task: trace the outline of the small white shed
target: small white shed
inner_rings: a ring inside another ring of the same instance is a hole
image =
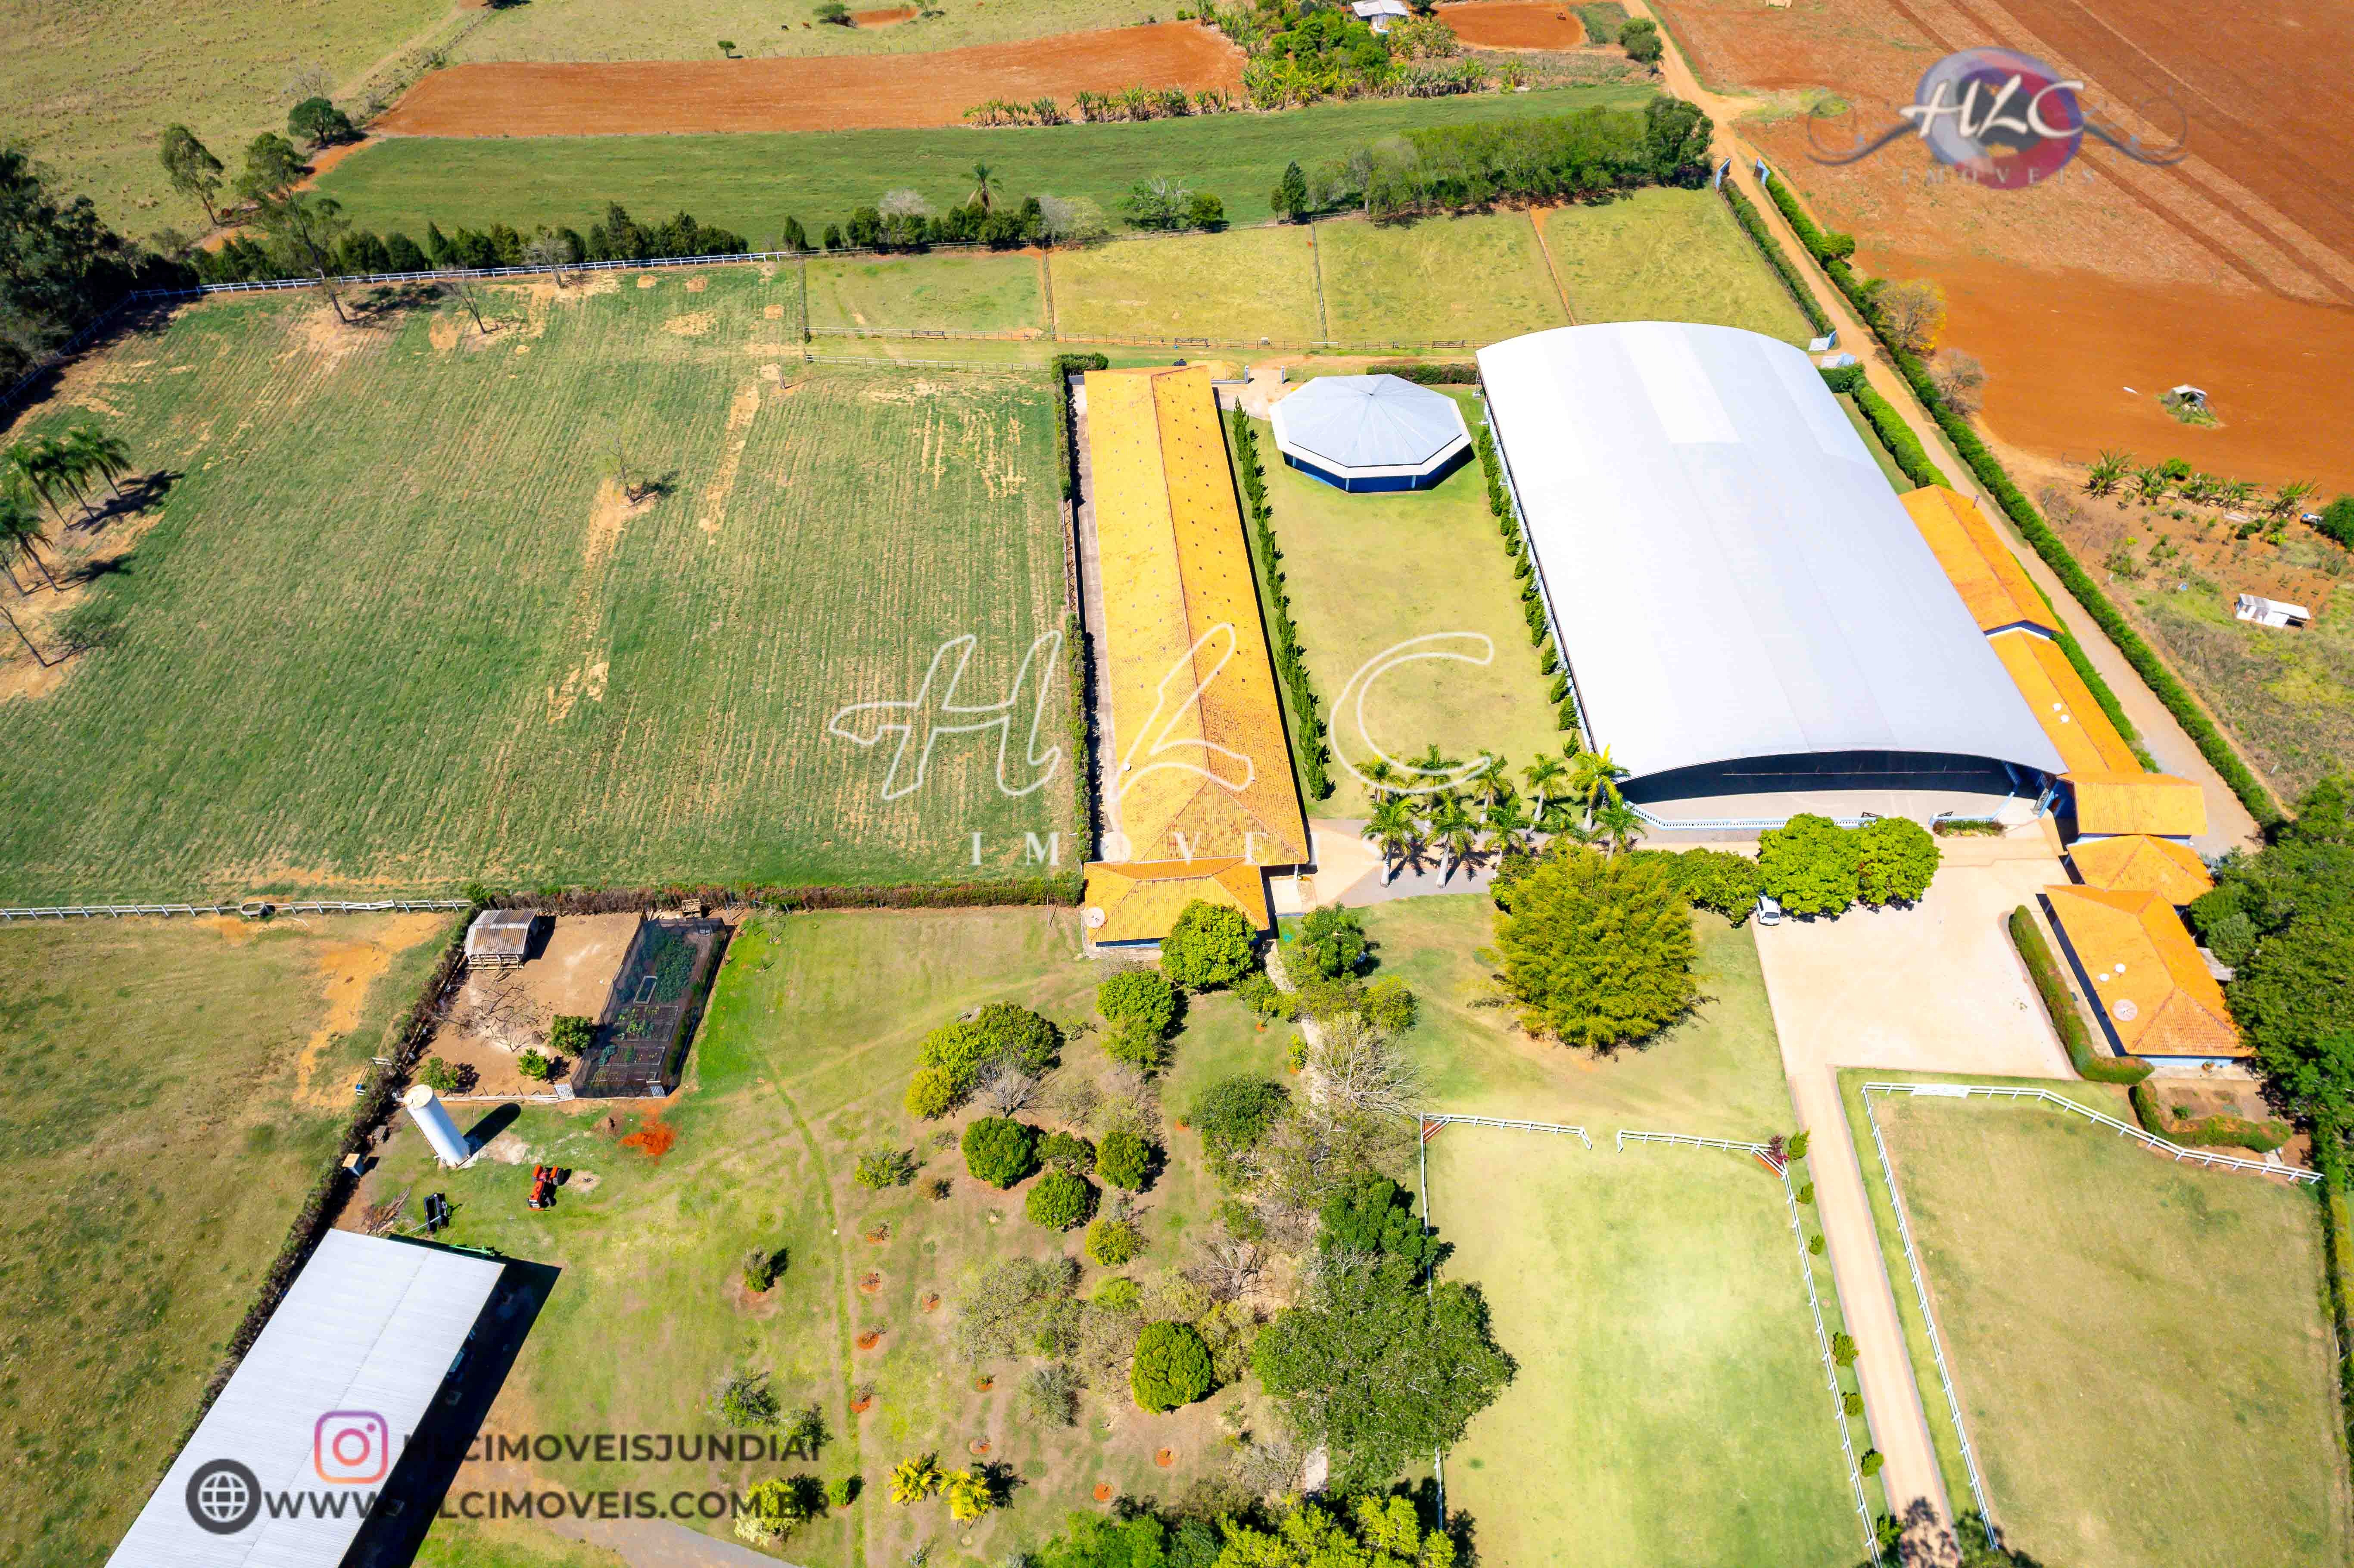
[[[1404,0],[1354,0],[1352,8],[1357,17],[1369,23],[1375,33],[1385,33],[1394,22],[1409,17],[1413,14]]]
[[[2247,593],[2237,595],[2235,616],[2240,620],[2277,628],[2301,628],[2310,624],[2312,612],[2305,606]]]

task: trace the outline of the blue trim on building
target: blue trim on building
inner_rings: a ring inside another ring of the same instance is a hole
[[[1281,453],[1287,465],[1334,488],[1351,493],[1398,493],[1431,489],[1463,466],[1472,454],[1468,445],[1429,471],[1419,474],[1397,474],[1352,478],[1341,476],[1288,452]]]

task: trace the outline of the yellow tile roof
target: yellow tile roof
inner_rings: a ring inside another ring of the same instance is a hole
[[[1082,914],[1089,938],[1097,944],[1162,939],[1188,905],[1198,900],[1239,908],[1259,931],[1272,927],[1262,871],[1241,859],[1150,863],[1091,863],[1087,866]]]
[[[1973,503],[1945,486],[1926,486],[1905,494],[1902,502],[1982,630],[1990,633],[2010,627],[2032,626],[2050,635],[2057,630],[2052,616],[2020,562]]]
[[[2174,838],[2194,837],[2205,832],[2207,824],[2203,797],[2198,783],[2177,777],[2155,773],[2072,769],[2062,777],[2074,789],[2076,831],[2081,836],[2146,835]]]
[[[1095,524],[1105,605],[1105,662],[1118,758],[1109,783],[1117,825],[1131,855],[1187,860],[1235,858],[1268,865],[1303,864],[1310,856],[1304,813],[1297,792],[1253,567],[1206,367],[1090,373],[1086,381]]]
[[[2045,888],[2044,898],[2073,954],[2087,976],[2108,1025],[2127,1053],[2145,1056],[2223,1057],[2253,1054],[2230,1019],[2223,995],[2171,904],[2161,894],[2116,892],[2070,885]]]
[[[1989,641],[2070,772],[2138,773],[2139,760],[2109,722],[2056,642],[2025,630],[2012,630],[1991,637]]]
[[[2071,863],[2084,885],[2113,892],[2158,894],[2174,906],[2188,905],[2211,889],[2212,882],[2197,853],[2186,845],[2146,835],[2133,834],[2076,842],[2069,851]]]

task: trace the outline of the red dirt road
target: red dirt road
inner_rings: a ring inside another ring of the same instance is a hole
[[[1586,40],[1583,24],[1570,6],[1534,0],[1468,0],[1462,4],[1442,5],[1437,14],[1468,48],[1561,51],[1581,48]]]
[[[463,64],[429,74],[371,128],[378,134],[451,136],[537,136],[737,132],[920,127],[960,123],[965,111],[990,99],[1069,98],[1078,90],[1112,91],[1132,85],[1239,89],[1243,54],[1213,30],[1192,23],[1169,23],[921,54],[716,60],[588,63],[488,62]]]

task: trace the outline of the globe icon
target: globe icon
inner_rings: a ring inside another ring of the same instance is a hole
[[[259,1481],[250,1469],[235,1460],[215,1460],[199,1467],[189,1481],[186,1500],[194,1521],[207,1531],[218,1534],[233,1533],[244,1528],[260,1510]]]

